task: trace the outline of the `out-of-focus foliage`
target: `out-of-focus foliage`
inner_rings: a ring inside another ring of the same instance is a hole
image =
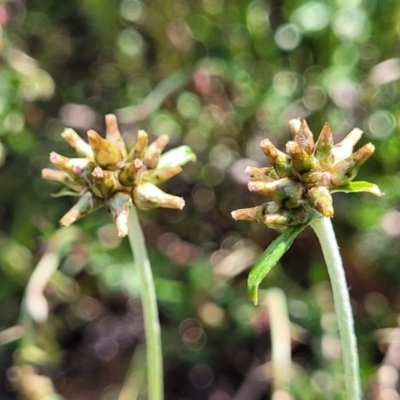
[[[305,1],[213,0],[116,0],[32,1],[10,0],[0,6],[1,43],[0,84],[0,294],[0,398],[6,400],[18,398],[14,388],[24,394],[24,378],[51,377],[55,390],[66,399],[117,399],[131,362],[136,384],[143,391],[143,331],[137,282],[127,242],[118,238],[106,210],[82,220],[72,242],[64,241],[57,222],[74,199],[52,199],[49,194],[59,188],[40,179],[40,169],[49,166],[48,155],[52,150],[72,156],[59,134],[65,126],[75,128],[85,139],[88,128],[104,132],[102,115],[115,111],[126,143],[134,143],[137,129],[145,129],[154,137],[169,134],[172,146],[187,144],[195,150],[198,162],[185,166],[183,173],[164,185],[167,192],[186,198],[185,210],[157,210],[140,214],[153,265],[162,324],[167,399],[219,400],[264,398],[271,392],[269,318],[264,306],[254,307],[246,289],[247,270],[276,235],[261,225],[232,221],[231,210],[257,205],[260,201],[247,192],[244,168],[248,165],[265,166],[265,158],[257,144],[267,136],[280,149],[290,136],[286,121],[294,117],[306,118],[314,132],[327,120],[337,142],[356,125],[365,131],[364,142],[372,141],[377,149],[358,177],[378,184],[387,195],[382,199],[366,194],[334,195],[335,221],[353,301],[359,344],[364,389],[371,399],[378,399],[378,391],[397,392],[398,358],[391,356],[398,332],[400,235],[400,112],[399,3],[394,1],[360,0]],[[340,398],[343,382],[337,332],[325,267],[313,233],[306,229],[261,286],[265,289],[279,285],[286,293],[293,327],[293,365],[292,394],[294,399]],[[35,265],[48,252],[57,256],[49,266],[58,268],[44,288],[45,296],[36,297],[20,311],[24,291]],[[49,310],[47,322],[34,322],[35,310],[43,313],[45,303]],[[53,244],[56,231],[60,242]]]

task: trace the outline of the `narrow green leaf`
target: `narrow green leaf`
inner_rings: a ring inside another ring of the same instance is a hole
[[[258,286],[272,268],[289,248],[296,237],[308,224],[304,224],[299,226],[289,228],[270,244],[268,248],[266,249],[250,272],[248,279],[248,290],[255,304],[258,302]]]
[[[159,162],[157,166],[158,169],[170,167],[181,166],[191,161],[196,161],[196,156],[192,149],[188,146],[184,145],[170,150],[161,155]]]
[[[350,182],[338,188],[331,190],[331,193],[340,192],[350,193],[361,192],[366,192],[379,196],[383,196],[384,194],[379,188],[378,186],[372,183],[363,181],[358,181],[354,182]]]
[[[59,192],[55,193],[52,193],[51,196],[55,198],[59,197],[68,196],[77,196],[75,197],[81,196],[81,193],[73,191],[67,188],[62,188]]]

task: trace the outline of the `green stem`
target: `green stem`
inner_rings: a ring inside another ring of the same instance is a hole
[[[342,261],[337,242],[330,218],[323,217],[315,219],[310,224],[317,236],[320,242],[330,278],[331,282],[335,306],[342,346],[342,355],[344,367],[346,394],[347,400],[360,400],[362,397],[359,370],[359,364],[356,339],[354,328],[354,323],[349,295]]]
[[[128,235],[140,281],[142,306],[143,308],[146,343],[147,365],[148,400],[163,400],[163,374],[161,342],[160,327],[158,316],[157,304],[153,278],[150,264],[143,236],[136,209],[133,205],[128,216]]]
[[[272,348],[272,354],[271,358],[273,371],[273,392],[276,392],[280,390],[286,390],[290,387],[291,371],[291,344],[289,312],[285,293],[280,288],[272,288],[266,291],[265,301],[268,311],[270,321],[270,325]]]

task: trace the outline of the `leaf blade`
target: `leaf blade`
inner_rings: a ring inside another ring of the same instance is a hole
[[[189,146],[183,145],[182,146],[172,149],[168,151],[161,155],[157,168],[160,169],[170,167],[181,166],[185,164],[190,161],[196,161],[196,156],[192,149]]]
[[[350,182],[340,187],[331,190],[331,193],[339,192],[352,193],[361,192],[365,192],[373,194],[377,196],[383,196],[384,194],[379,188],[377,185],[369,182],[363,181],[357,181],[355,182]]]
[[[255,265],[250,271],[248,279],[248,291],[253,300],[255,305],[258,303],[258,286],[272,268],[289,248],[297,236],[308,224],[304,224],[294,227],[290,227],[271,243],[261,256]]]

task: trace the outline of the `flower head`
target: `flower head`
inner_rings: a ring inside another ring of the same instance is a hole
[[[305,120],[295,119],[288,122],[293,139],[286,144],[286,153],[281,152],[267,138],[259,144],[262,150],[271,163],[271,167],[247,167],[245,172],[253,179],[248,185],[249,190],[270,197],[271,201],[256,207],[236,210],[231,214],[235,220],[249,220],[261,222],[272,228],[278,229],[305,224],[318,214],[327,217],[332,217],[334,213],[331,194],[335,192],[354,192],[365,191],[378,195],[384,195],[377,186],[367,182],[352,182],[362,165],[374,153],[374,146],[370,143],[365,145],[353,154],[353,147],[361,137],[362,132],[359,128],[354,129],[339,143],[334,146],[331,129],[326,122],[315,144],[313,136]]]
[[[117,121],[114,115],[110,114],[105,117],[106,127],[106,137],[102,138],[95,130],[88,130],[88,144],[73,130],[68,128],[60,135],[75,149],[78,158],[68,158],[54,152],[50,153],[50,162],[60,170],[42,169],[42,178],[64,184],[69,191],[61,193],[81,196],[78,201],[60,220],[62,225],[69,226],[78,219],[102,207],[107,207],[112,214],[119,236],[124,236],[128,234],[127,221],[129,210],[132,205],[140,209],[147,209],[158,207],[182,209],[185,203],[182,198],[165,193],[156,186],[176,175],[181,171],[181,166],[190,161],[194,161],[196,157],[189,147],[183,146],[161,155],[169,140],[167,135],[160,136],[152,143],[148,145],[148,134],[141,129],[138,133],[136,142],[132,149],[128,152],[117,125]]]

